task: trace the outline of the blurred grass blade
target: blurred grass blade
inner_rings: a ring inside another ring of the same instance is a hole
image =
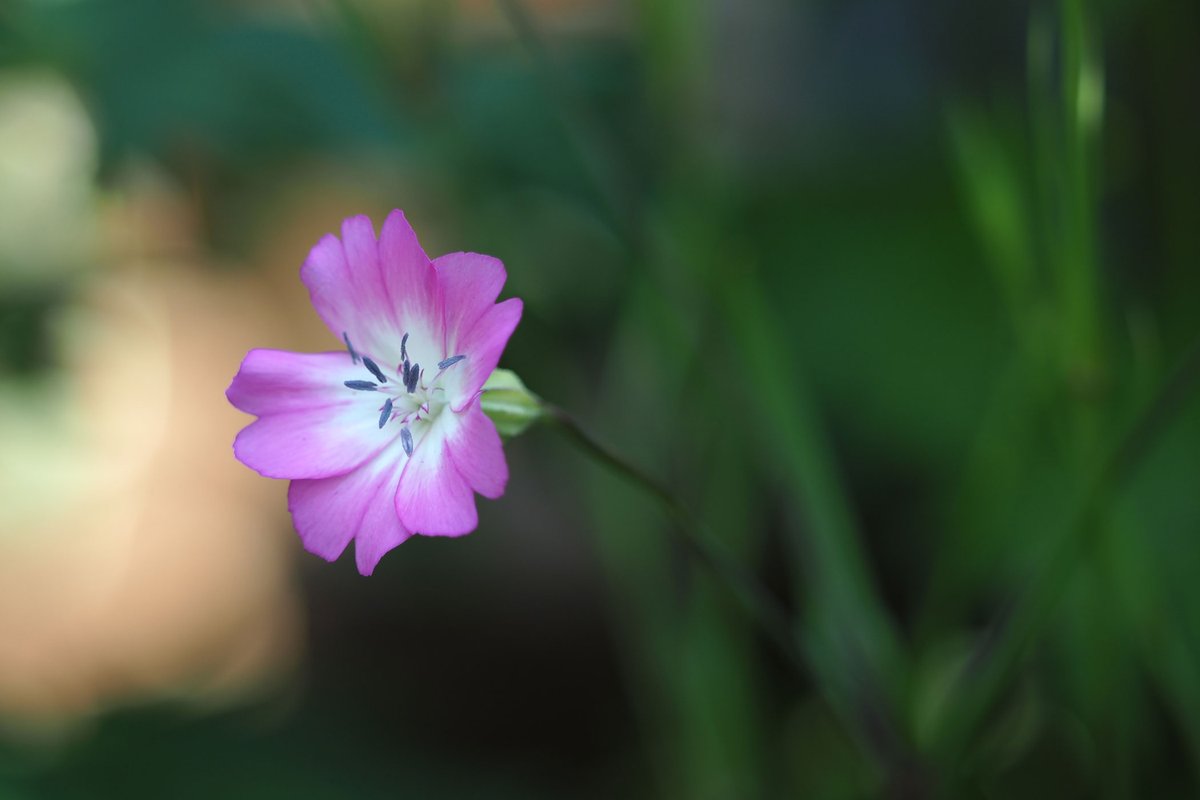
[[[1002,290],[1018,334],[1024,331],[1023,317],[1034,304],[1034,260],[1032,235],[1020,165],[1009,149],[1000,129],[982,111],[968,107],[953,109],[948,118],[948,129],[962,188],[998,284]]]
[[[1037,640],[1086,550],[1107,527],[1106,513],[1114,495],[1121,491],[1200,388],[1200,337],[1197,338],[1175,371],[1129,432],[1119,442],[1097,475],[1077,514],[1076,521],[1057,544],[1053,554],[1011,610],[992,625],[992,634],[978,650],[973,668],[964,675],[964,685],[937,743],[938,761],[952,768],[963,756],[988,713],[1012,681],[1020,663]]]
[[[807,655],[828,700],[850,726],[885,762],[900,759],[904,750],[899,699],[908,671],[895,631],[870,578],[864,554],[813,403],[807,393],[798,364],[785,345],[786,340],[753,275],[748,270],[725,286],[725,313],[737,342],[751,387],[749,401],[758,408],[746,418],[756,421],[761,443],[780,469],[792,499],[794,564],[791,570],[804,611],[800,632]]]

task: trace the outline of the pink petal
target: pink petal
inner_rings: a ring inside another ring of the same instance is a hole
[[[446,440],[451,459],[455,467],[473,490],[486,497],[493,499],[500,497],[504,492],[509,475],[500,437],[493,423],[482,410],[479,403],[475,402],[459,415],[460,422],[457,428]]]
[[[351,539],[355,539],[356,563],[361,574],[370,575],[383,555],[407,539],[411,534],[404,528],[395,512],[394,498],[402,470],[404,454],[400,445],[393,441],[393,446],[371,461],[346,475],[319,480],[295,480],[289,488],[288,503],[297,530],[307,550],[330,561],[337,560]]]
[[[313,249],[301,269],[301,279],[308,288],[315,309],[338,340],[346,333],[357,350],[381,361],[390,344],[398,335],[390,301],[380,273],[377,247],[371,222],[366,216],[359,216],[344,220],[341,241],[331,235],[324,236]]]
[[[443,336],[437,278],[434,267],[420,246],[413,230],[401,210],[393,210],[385,220],[379,240],[379,252],[384,282],[401,329],[410,334],[411,355],[414,362],[432,364],[444,357],[440,351]]]
[[[400,364],[400,342],[405,332],[409,333],[414,354],[432,363],[442,358],[441,349],[443,334],[435,270],[401,211],[397,210],[389,214],[378,242],[370,219],[362,215],[345,219],[342,228],[342,240],[328,234],[314,247],[301,270],[301,278],[309,289],[314,308],[339,340],[345,332],[357,350],[390,367]]]
[[[453,409],[457,411],[473,400],[487,379],[495,369],[505,346],[521,317],[523,306],[521,299],[512,298],[488,308],[479,318],[461,340],[459,347],[466,359],[450,369],[443,380]]]
[[[383,556],[408,539],[412,534],[403,528],[396,515],[391,495],[381,492],[378,501],[382,503],[388,515],[388,525],[369,525],[365,522],[356,538],[355,545],[356,565],[361,575],[370,576]],[[379,515],[385,513],[380,510]]]
[[[362,289],[376,292],[383,286],[378,247],[373,222],[365,215],[357,215],[344,220],[342,226],[342,242],[351,277],[360,279],[357,285]]]
[[[346,487],[359,475],[360,469],[346,475],[323,479],[291,481],[288,491],[288,509],[293,518],[293,522],[306,550],[331,562],[337,560],[352,539],[360,524],[365,508],[356,501],[360,493]],[[355,498],[353,502],[346,499],[347,494]]]
[[[395,498],[395,508],[405,527],[419,534],[457,536],[471,532],[478,524],[474,495],[466,480],[455,467],[449,455],[445,429],[455,425],[456,414],[443,413],[416,447],[403,472]]]
[[[378,429],[378,398],[372,392],[357,392],[344,387],[344,380],[364,378],[346,353],[301,354],[275,350],[256,349],[249,352],[225,394],[234,407],[260,417],[238,434],[233,447],[238,460],[269,478],[323,478],[347,473],[375,455],[392,440],[395,434]]]
[[[459,354],[459,340],[470,328],[495,302],[507,277],[502,263],[494,257],[474,253],[460,252],[441,256],[433,261],[443,300],[446,337],[445,348],[446,356]]]
[[[337,338],[355,321],[355,294],[343,246],[336,236],[327,233],[313,247],[301,268],[301,279],[308,289],[314,308]]]

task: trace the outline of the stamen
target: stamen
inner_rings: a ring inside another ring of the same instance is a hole
[[[415,393],[420,375],[420,368],[419,364],[412,364],[408,371],[405,383],[405,387],[408,393]]]
[[[373,360],[366,356],[362,356],[362,360],[367,369],[378,379],[380,383],[386,383],[387,379]]]
[[[403,335],[401,343],[401,354],[403,363],[408,361],[408,357],[406,349],[406,345],[410,334],[406,331]]]
[[[379,428],[382,429],[386,423],[390,420],[393,409],[393,400],[389,397],[385,402],[379,418]]]
[[[350,342],[347,332],[343,332],[342,337],[348,351],[352,358],[353,364],[358,364],[360,359],[360,358]]]
[[[352,380],[350,381],[345,381],[344,385],[349,388],[358,391],[376,391],[378,387],[374,382],[359,380]]]
[[[402,444],[407,456],[411,456],[413,452],[413,439],[409,428],[402,428],[401,435]]]
[[[438,362],[438,368],[443,370],[465,359],[465,355],[460,354],[450,357]]]

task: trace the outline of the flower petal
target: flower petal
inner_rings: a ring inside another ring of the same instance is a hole
[[[344,220],[341,240],[331,234],[323,237],[312,250],[301,269],[301,278],[309,290],[313,306],[337,339],[346,333],[357,350],[382,361],[390,343],[399,335],[390,300],[380,272],[377,246],[372,225],[367,217],[359,216]]]
[[[521,299],[512,298],[491,307],[483,313],[461,340],[459,347],[466,356],[466,360],[451,368],[443,379],[453,410],[459,411],[472,401],[496,367],[503,350],[521,317],[523,306]]]
[[[229,401],[241,410],[260,417],[240,432],[234,443],[236,458],[259,473],[272,478],[323,478],[347,473],[375,455],[395,437],[378,429],[378,399],[370,392],[356,392],[343,386],[344,380],[362,377],[346,353],[301,354],[275,350],[257,349],[249,352],[226,392]]]
[[[340,337],[354,317],[354,306],[355,294],[344,249],[340,240],[332,234],[326,234],[315,244],[301,268],[300,275],[302,281],[308,289],[313,306],[334,335]]]
[[[446,441],[452,462],[471,488],[480,494],[491,499],[499,498],[504,492],[509,475],[500,437],[493,422],[483,411],[477,401],[460,414],[460,423]]]
[[[473,492],[465,479],[455,467],[449,455],[446,436],[454,434],[458,415],[444,411],[431,426],[423,438],[416,446],[404,469],[395,498],[395,508],[404,526],[418,534],[458,536],[473,531],[478,523]]]
[[[444,338],[436,273],[402,212],[396,209],[387,217],[378,242],[370,218],[360,215],[343,221],[341,241],[329,234],[318,242],[301,268],[301,278],[308,288],[315,309],[338,340],[346,333],[357,350],[392,368],[400,363],[400,343],[404,333],[409,333],[415,362],[421,358],[432,364],[444,357],[441,348]]]
[[[414,232],[402,211],[397,209],[391,212],[383,224],[378,247],[382,273],[400,331],[410,334],[408,349],[412,362],[431,365],[444,358],[442,346],[444,336],[440,301],[436,271],[420,245]]]
[[[397,516],[392,498],[395,486],[391,486],[392,494],[381,492],[377,500],[381,505],[379,510],[375,510],[368,514],[368,519],[381,518],[386,512],[388,524],[368,524],[365,520],[355,540],[356,567],[363,576],[370,576],[383,556],[412,536],[412,533],[404,529]]]
[[[337,560],[351,539],[355,540],[356,563],[361,574],[370,575],[383,555],[407,539],[412,534],[403,527],[395,511],[394,498],[405,458],[402,447],[394,440],[392,446],[370,461],[346,475],[318,480],[295,480],[289,486],[288,505],[298,532],[307,550],[329,561]]]
[[[469,252],[458,252],[441,256],[433,261],[444,305],[445,337],[445,351],[447,356],[459,354],[459,340],[470,328],[495,302],[507,278],[502,262],[493,257]]]

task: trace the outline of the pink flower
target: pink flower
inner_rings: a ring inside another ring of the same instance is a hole
[[[478,526],[474,492],[493,499],[503,495],[508,473],[499,435],[480,407],[479,397],[522,313],[520,299],[495,302],[507,276],[499,259],[472,253],[452,253],[429,261],[401,210],[390,213],[377,242],[371,221],[363,215],[344,220],[341,239],[327,234],[313,249],[300,271],[316,311],[347,350],[314,354],[258,349],[249,351],[225,395],[236,408],[259,417],[238,434],[233,447],[238,459],[264,476],[291,480],[287,502],[305,549],[332,562],[353,538],[359,572],[369,576],[382,556],[413,534],[459,536]]]

